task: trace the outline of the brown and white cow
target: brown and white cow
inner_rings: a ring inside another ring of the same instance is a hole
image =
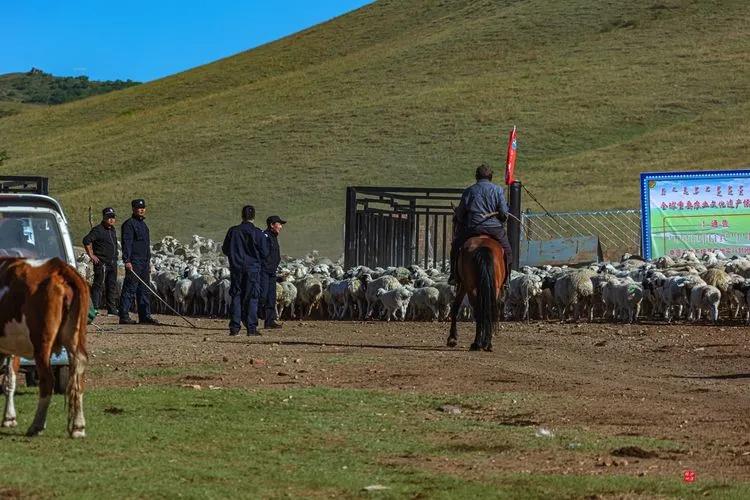
[[[87,359],[86,344],[87,315],[89,302],[89,289],[87,283],[70,265],[58,258],[42,261],[17,258],[0,258],[0,353],[12,356],[7,372],[6,383],[6,405],[1,427],[16,427],[16,414],[13,400],[18,369],[17,355],[35,360],[39,381],[39,402],[34,420],[27,432],[28,437],[36,435],[45,429],[47,413],[53,390],[53,375],[50,359],[53,352],[58,352],[64,347],[68,352],[70,367],[70,376],[66,394],[68,410],[68,432],[73,438],[85,436],[85,422],[82,405],[84,385],[83,375]]]

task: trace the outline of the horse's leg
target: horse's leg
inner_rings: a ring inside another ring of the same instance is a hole
[[[475,340],[470,346],[469,351],[477,351],[481,350],[480,342],[483,337],[483,326],[481,322],[475,318]]]
[[[457,323],[457,317],[465,295],[462,284],[459,283],[454,300],[450,307],[450,315],[451,323],[449,336],[446,344],[450,347],[454,347],[458,344]]]
[[[16,427],[17,423],[16,418],[16,412],[14,402],[14,395],[16,388],[16,381],[20,359],[16,356],[11,356],[8,360],[7,371],[5,381],[5,388],[6,400],[4,416],[2,422],[2,427]]]

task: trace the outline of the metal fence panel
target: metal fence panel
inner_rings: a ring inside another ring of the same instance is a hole
[[[570,212],[534,213],[529,211],[522,213],[522,223],[521,238],[528,240],[546,240],[579,236],[593,235],[599,238],[604,258],[608,260],[619,260],[623,253],[640,254],[641,250],[641,211],[636,209],[625,209],[622,210],[582,211]]]

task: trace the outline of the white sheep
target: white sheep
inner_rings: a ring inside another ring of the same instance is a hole
[[[398,279],[392,276],[386,275],[373,280],[368,274],[363,277],[365,285],[365,297],[367,305],[367,312],[364,318],[371,318],[375,308],[379,301],[377,294],[381,288],[388,291],[401,287],[401,284]]]
[[[426,315],[432,321],[437,321],[439,317],[439,303],[440,291],[434,287],[423,287],[421,288],[415,288],[412,292],[409,302],[408,308],[410,312],[409,316],[412,321],[422,314]]]
[[[343,280],[341,281],[336,281],[330,284],[327,289],[327,293],[329,302],[329,316],[333,319],[342,320],[346,311],[348,291],[350,284],[348,280]]]
[[[349,278],[345,280],[347,284],[347,291],[345,303],[345,308],[342,317],[348,313],[350,318],[354,318],[354,309],[356,306],[358,317],[360,320],[364,318],[366,301],[365,292],[365,287],[359,278]]]
[[[295,312],[295,307],[298,291],[296,286],[291,281],[283,281],[278,284],[281,286],[282,292],[277,294],[277,317],[281,318],[284,311],[287,309],[289,310],[289,318],[293,319],[296,317]]]
[[[319,277],[313,275],[309,275],[296,282],[295,285],[297,288],[297,301],[301,307],[301,312],[304,316],[309,318],[312,314],[313,310],[319,307],[323,298],[324,285]]]
[[[542,293],[542,280],[540,276],[533,274],[512,274],[513,278],[509,282],[509,292],[506,298],[506,308],[513,311],[513,316],[522,320],[529,320],[529,307],[531,299]]]
[[[706,311],[707,315],[712,322],[718,322],[719,304],[721,300],[721,291],[716,287],[711,285],[703,284],[692,287],[690,294],[690,312],[689,319],[700,320],[702,311]]]
[[[390,290],[383,288],[378,289],[376,293],[376,298],[381,303],[386,320],[386,321],[390,321],[392,315],[394,319],[399,319],[396,315],[397,311],[401,313],[401,321],[405,320],[406,311],[412,294],[410,291],[402,287],[398,287],[398,288]]]
[[[594,312],[591,308],[594,294],[593,284],[591,279],[596,273],[588,269],[566,272],[555,281],[554,290],[554,296],[559,312],[560,321],[565,321],[567,314],[572,305],[574,309],[574,319],[577,321],[580,317],[582,309],[587,309],[590,321]]]

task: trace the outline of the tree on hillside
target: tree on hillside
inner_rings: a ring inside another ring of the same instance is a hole
[[[44,72],[37,68],[32,68],[28,73],[9,75],[5,77],[0,77],[0,100],[5,100],[28,103],[34,103],[54,105],[126,88],[140,84],[131,80],[99,81],[93,81],[84,75],[73,77],[58,77]]]

